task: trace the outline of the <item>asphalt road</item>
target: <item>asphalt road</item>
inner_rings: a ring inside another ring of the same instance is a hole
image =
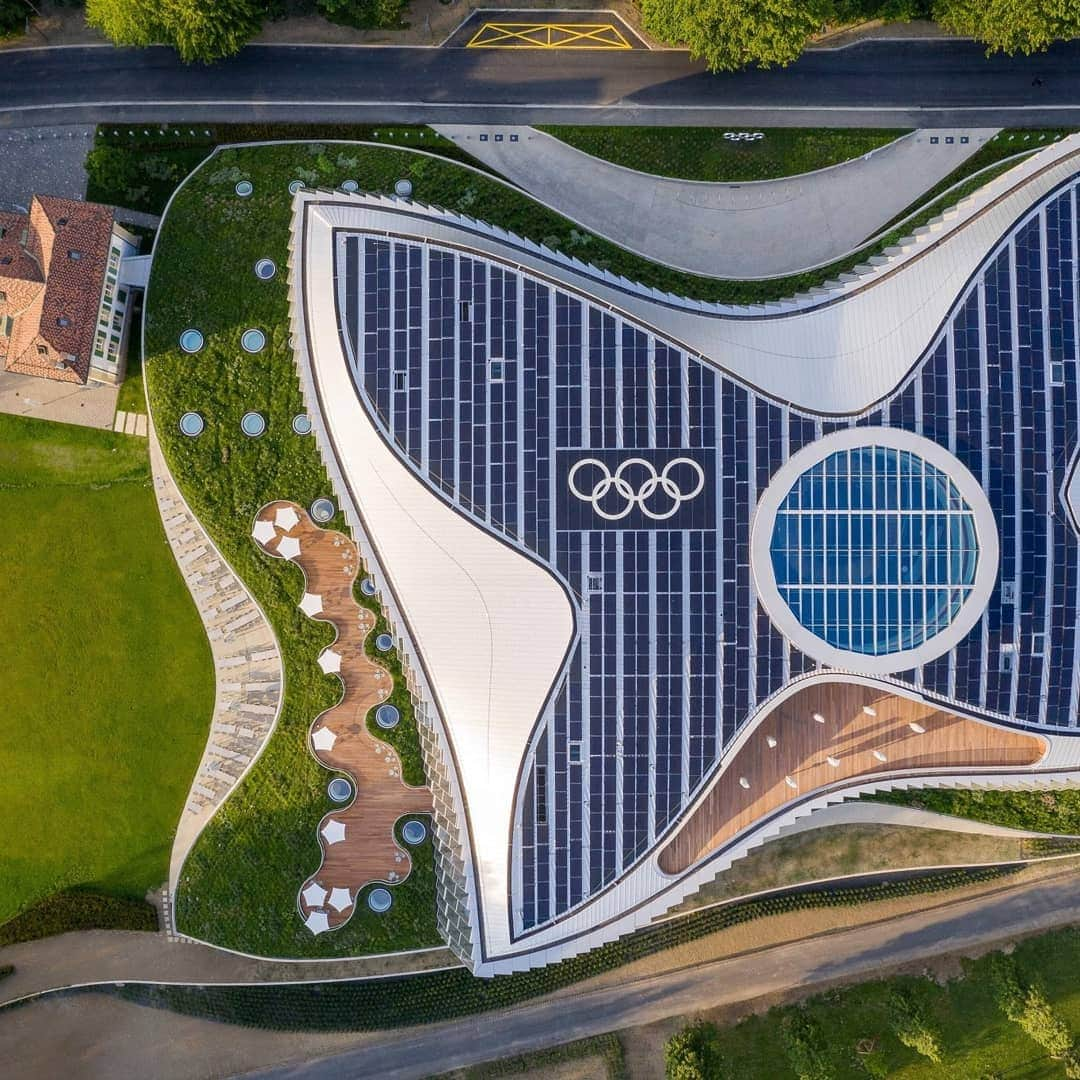
[[[1053,880],[1020,887],[883,922],[584,992],[567,992],[534,1005],[424,1029],[406,1037],[399,1034],[332,1056],[249,1074],[276,1080],[336,1080],[376,1076],[383,1080],[410,1080],[483,1061],[503,1058],[605,1032],[630,1027],[835,980],[856,980],[933,957],[971,951],[1010,937],[1080,921],[1078,875],[1073,871]]]
[[[106,120],[254,120],[496,123],[554,121],[904,126],[1080,125],[1080,41],[1059,45],[1038,57],[985,57],[980,46],[958,41],[868,42],[840,50],[808,52],[789,68],[711,76],[679,51],[598,52],[305,46],[250,46],[232,60],[208,67],[182,65],[170,49],[124,50],[106,46],[0,51],[0,127]]]

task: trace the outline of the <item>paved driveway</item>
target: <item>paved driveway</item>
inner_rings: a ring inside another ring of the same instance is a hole
[[[435,129],[458,142],[469,153],[580,225],[656,262],[694,273],[737,279],[782,276],[836,260],[856,248],[973,154],[998,129],[920,130],[870,154],[832,168],[787,179],[735,184],[719,184],[668,179],[638,172],[597,159],[530,127],[482,127],[438,124]]]
[[[8,129],[0,132],[0,207],[10,209],[12,204],[27,209],[34,193],[79,199],[85,198],[87,179],[83,163],[93,143],[93,126],[88,125]]]

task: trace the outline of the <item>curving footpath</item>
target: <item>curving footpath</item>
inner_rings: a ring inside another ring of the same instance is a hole
[[[174,895],[184,860],[203,828],[261,752],[276,722],[282,695],[282,664],[274,634],[260,608],[223,558],[183,498],[165,462],[152,422],[149,429],[150,460],[156,499],[167,539],[206,630],[215,669],[215,701],[208,740],[179,822],[172,849],[166,901]]]
[[[650,260],[691,273],[741,280],[782,276],[830,263],[855,250],[972,155],[997,132],[997,128],[919,130],[866,155],[829,168],[785,179],[738,183],[713,183],[663,178],[602,161],[532,127],[435,125],[437,131],[544,203],[586,228]],[[591,258],[587,248],[575,252],[584,260]]]
[[[352,916],[362,888],[376,880],[392,886],[405,879],[411,871],[411,857],[395,840],[394,825],[403,815],[431,813],[432,799],[429,788],[408,786],[402,780],[399,756],[387,743],[372,736],[365,725],[368,713],[389,698],[394,683],[387,669],[367,657],[364,643],[376,624],[373,614],[354,600],[352,589],[361,563],[355,544],[343,534],[318,527],[301,506],[280,500],[266,505],[256,517],[252,537],[265,554],[293,561],[305,575],[305,591],[299,606],[308,617],[334,625],[337,640],[318,657],[322,671],[338,675],[345,689],[341,700],[314,720],[309,743],[316,759],[327,768],[351,775],[355,796],[349,805],[326,814],[318,827],[323,863],[303,884],[298,901],[307,926],[315,934],[343,925]]]

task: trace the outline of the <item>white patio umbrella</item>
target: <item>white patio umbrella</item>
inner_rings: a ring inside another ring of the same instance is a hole
[[[292,560],[300,554],[300,541],[292,537],[285,536],[280,539],[277,546],[277,553],[284,558]]]
[[[330,930],[328,916],[323,912],[316,912],[314,911],[309,913],[305,921],[306,927],[315,935]]]
[[[287,532],[291,530],[300,520],[298,515],[291,507],[287,506],[277,509],[275,516],[275,522],[277,526]]]
[[[322,653],[318,659],[319,666],[324,673],[335,673],[340,672],[342,659],[341,655],[331,649],[327,649]]]
[[[274,525],[271,521],[263,519],[257,519],[252,530],[252,536],[258,542],[265,545],[276,536],[276,530]]]
[[[345,837],[345,824],[335,819],[331,819],[326,822],[321,831],[328,844],[332,845],[342,841]]]
[[[339,887],[335,887],[330,891],[328,904],[340,913],[352,906],[353,901],[350,893],[348,889]]]
[[[314,732],[311,737],[312,743],[316,750],[325,751],[332,750],[338,736],[327,727],[322,727]]]
[[[313,617],[321,612],[323,608],[321,596],[304,592],[305,593],[298,606],[308,617]]]
[[[324,906],[327,896],[327,890],[316,882],[312,881],[302,892],[301,894],[305,904],[308,908],[316,908]]]

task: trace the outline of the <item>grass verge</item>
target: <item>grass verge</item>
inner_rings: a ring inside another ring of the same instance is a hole
[[[863,797],[869,800],[922,809],[1016,829],[1066,835],[1080,835],[1080,790],[1058,790],[1037,792],[915,789],[904,791],[885,792]]]
[[[740,923],[783,912],[825,907],[853,907],[901,895],[940,893],[1008,876],[1010,867],[912,876],[883,884],[787,891],[772,897],[715,908],[665,922],[566,961],[536,970],[481,980],[463,968],[384,979],[283,986],[202,986],[128,985],[114,991],[125,1000],[234,1024],[280,1030],[375,1030],[453,1019],[493,1009],[512,1006]]]
[[[702,1056],[712,1063],[710,1076],[746,1080],[795,1080],[801,1074],[849,1080],[877,1076],[891,1080],[937,1080],[942,1077],[1065,1080],[1065,1062],[1052,1060],[1043,1048],[1003,1014],[996,998],[996,971],[1003,962],[1013,967],[1022,985],[1040,987],[1057,1014],[1072,1032],[1080,1032],[1080,988],[1075,973],[1080,960],[1080,929],[1070,928],[1019,941],[1008,960],[1000,952],[961,962],[960,974],[943,982],[910,976],[867,982],[813,996],[801,1004],[776,1007],[726,1028],[707,1023],[692,1030]],[[936,1051],[938,1062],[926,1054]]]
[[[6,921],[60,890],[79,885],[138,899],[165,880],[172,837],[204,744],[214,696],[213,670],[203,628],[166,542],[153,495],[145,440],[97,430],[0,414],[0,567],[0,639],[5,643],[0,702],[0,921]]]
[[[96,929],[144,931],[156,931],[158,927],[157,910],[146,900],[102,894],[89,890],[71,889],[62,891],[35,904],[15,917],[0,925],[0,947],[35,940],[65,932]]]
[[[732,129],[700,127],[556,126],[539,126],[541,130],[586,153],[624,167],[661,176],[697,181],[744,182],[794,176],[857,158],[907,134],[906,129],[841,129],[785,128],[761,129],[762,139],[751,141],[725,139],[724,134]]]

